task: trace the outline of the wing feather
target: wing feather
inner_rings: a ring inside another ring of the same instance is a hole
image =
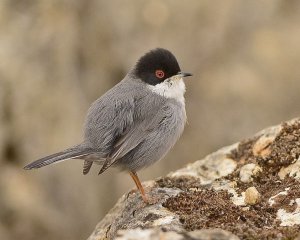
[[[145,119],[142,121],[138,123],[136,123],[134,127],[132,127],[130,131],[129,131],[118,139],[114,146],[114,149],[108,158],[107,158],[99,172],[99,174],[103,173],[106,170],[118,160],[124,156],[139,145],[141,143],[145,140],[148,134],[156,130],[158,125],[160,125],[165,118],[165,108],[161,108],[151,120],[150,122],[149,119]]]

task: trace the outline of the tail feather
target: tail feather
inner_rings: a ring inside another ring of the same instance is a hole
[[[84,175],[88,174],[88,173],[90,170],[93,164],[93,161],[91,161],[85,160],[84,162],[83,169],[83,173]]]
[[[90,149],[83,148],[85,149],[83,149],[77,146],[77,147],[70,148],[61,152],[56,153],[45,157],[35,161],[25,166],[24,169],[27,170],[39,168],[46,166],[50,164],[62,161],[69,159],[79,158],[88,155],[94,152]]]

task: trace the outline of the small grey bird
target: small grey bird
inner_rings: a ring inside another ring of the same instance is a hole
[[[113,165],[129,172],[141,194],[144,201],[148,203],[148,199],[136,173],[139,170],[146,167],[163,158],[176,142],[182,133],[186,122],[185,99],[184,100],[185,85],[182,77],[192,76],[192,74],[182,72],[175,57],[169,50],[158,48],[147,53],[138,60],[136,64],[125,77],[125,78],[93,103],[89,109],[86,118],[84,126],[84,138],[82,143],[62,151],[40,159],[33,162],[23,168],[27,170],[39,168],[54,163],[70,159],[84,159],[83,174],[87,174],[94,163],[102,165],[99,175]]]

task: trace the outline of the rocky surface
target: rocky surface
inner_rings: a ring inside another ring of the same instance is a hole
[[[300,239],[300,170],[299,166],[300,158],[300,119],[295,119],[280,125],[263,130],[251,138],[220,150],[198,161],[155,181],[145,183],[146,190],[151,197],[157,199],[156,204],[148,205],[143,203],[139,193],[132,191],[122,197],[115,206],[96,227],[89,240],[112,238],[121,239]]]
[[[52,166],[34,172],[22,171],[23,166],[34,160],[78,143],[82,140],[82,126],[87,109],[92,102],[119,81],[145,51],[158,46],[167,48],[175,53],[183,70],[192,72],[194,77],[186,82],[187,88],[186,101],[188,124],[181,139],[164,159],[143,171],[142,179],[152,179],[156,176],[162,176],[202,157],[214,150],[250,135],[259,129],[299,115],[300,90],[300,1],[277,0],[273,1],[239,1],[233,0],[219,1],[213,5],[211,0],[170,1],[153,0],[144,1],[136,0],[92,1],[74,0],[1,0],[0,7],[0,175],[0,239],[11,240],[19,239],[26,240],[41,239],[45,240],[68,239],[77,240],[87,238],[96,222],[104,216],[122,194],[134,185],[130,177],[111,169],[101,177],[97,175],[99,168],[95,167],[88,176],[82,176],[82,164],[80,160]]]

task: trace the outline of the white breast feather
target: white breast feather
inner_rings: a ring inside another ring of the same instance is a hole
[[[182,78],[178,80],[165,81],[161,83],[154,86],[150,85],[148,86],[151,90],[153,92],[167,98],[171,98],[175,99],[180,102],[184,104],[185,100],[184,101],[185,85],[183,80]]]

